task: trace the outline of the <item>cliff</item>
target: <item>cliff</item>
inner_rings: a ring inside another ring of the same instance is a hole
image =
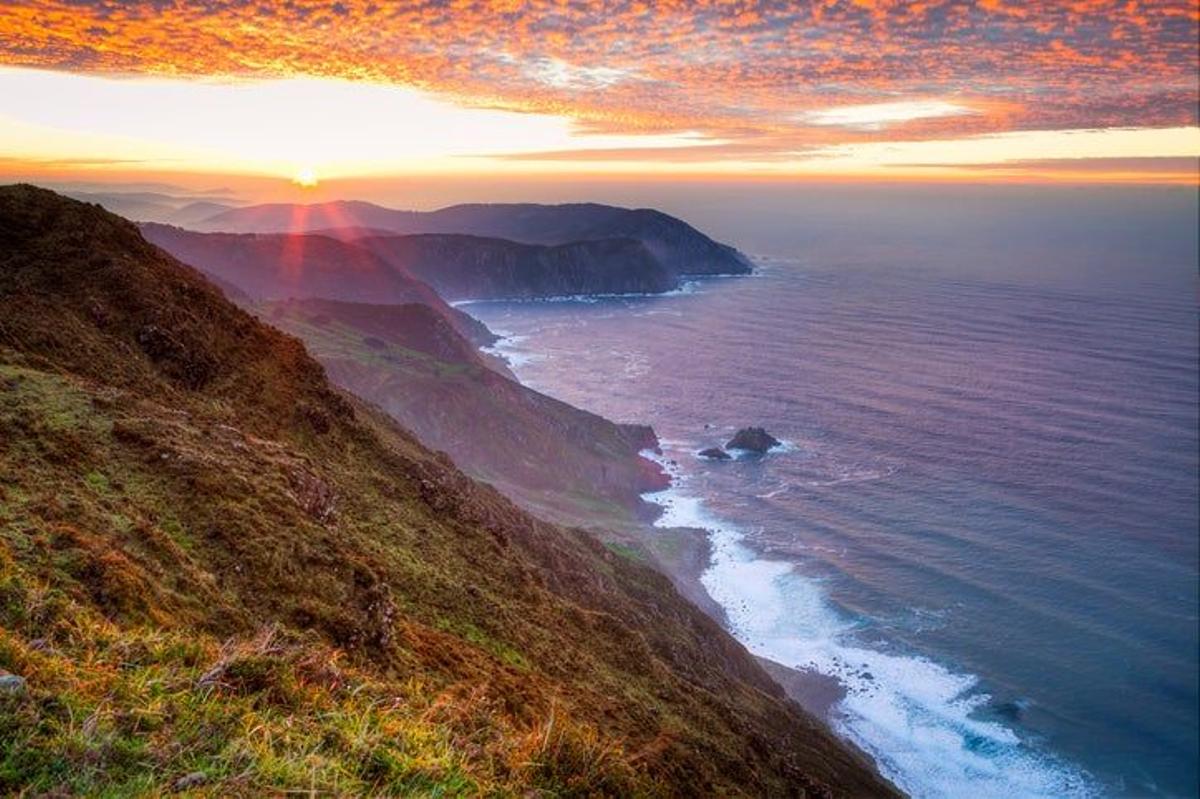
[[[479,345],[491,344],[496,339],[481,323],[448,305],[431,286],[392,266],[362,247],[321,235],[204,234],[166,225],[148,223],[140,226],[145,238],[183,261],[203,271],[216,281],[234,286],[251,299],[274,299],[320,297],[352,301],[384,303],[420,303],[432,307],[468,339]]]
[[[470,204],[453,206],[430,212],[398,211],[363,202],[342,201],[312,205],[270,204],[227,210],[195,224],[198,229],[235,232],[294,232],[342,228],[365,228],[403,234],[464,234],[536,244],[551,245],[616,238],[640,240],[674,275],[746,274],[753,270],[748,260],[733,248],[715,241],[684,221],[653,209],[630,209],[591,203],[552,205],[526,204]]]
[[[864,762],[789,701],[741,646],[676,594],[664,577],[578,531],[541,522],[466,476],[380,412],[333,387],[302,345],[237,308],[199,274],[145,241],[134,226],[101,210],[27,186],[0,188],[0,669],[19,676],[0,698],[0,792],[96,795],[189,790],[214,797],[295,792],[415,795],[764,796],[895,795]]]
[[[381,407],[430,447],[447,452],[466,473],[487,482],[542,517],[576,524],[628,526],[647,512],[639,494],[667,487],[669,480],[656,465],[638,455],[640,449],[658,445],[650,428],[622,426],[534,391],[488,368],[477,351],[424,305],[380,306],[317,300],[275,302],[257,308],[266,321],[302,339],[335,383]]]
[[[500,239],[451,234],[425,234],[404,236],[370,236],[355,241],[397,269],[401,269],[434,287],[446,300],[481,299],[516,299],[624,293],[659,293],[677,288],[679,277],[638,240],[630,238],[610,238],[555,245],[531,245]]]

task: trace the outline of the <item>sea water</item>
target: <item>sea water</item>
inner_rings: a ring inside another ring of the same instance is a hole
[[[754,653],[839,677],[848,692],[832,713],[835,728],[874,757],[883,773],[916,797],[1195,796],[1197,788],[1198,358],[1194,239],[1182,230],[1178,247],[1104,243],[1142,228],[1082,224],[1048,236],[1045,215],[1009,208],[1003,223],[1020,244],[998,254],[987,240],[916,235],[910,226],[895,249],[885,237],[813,236],[800,253],[772,252],[751,277],[710,279],[674,296],[470,305],[467,310],[512,337],[502,344],[522,380],[545,392],[613,419],[653,424],[677,479],[671,490],[647,497],[665,507],[659,525],[704,528],[713,550],[702,584],[725,609],[732,632]],[[708,462],[694,454],[749,424],[762,425],[787,444],[763,457]]]

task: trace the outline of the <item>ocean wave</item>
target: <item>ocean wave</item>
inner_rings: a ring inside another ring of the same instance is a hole
[[[755,498],[761,500],[771,500],[790,492],[799,485],[808,488],[823,488],[846,484],[869,482],[884,479],[892,475],[898,470],[894,467],[881,468],[851,469],[844,470],[827,479],[802,480],[796,483],[786,482],[763,493],[755,494]]]
[[[499,338],[492,345],[479,348],[481,352],[502,359],[510,368],[514,369],[543,360],[546,356],[523,349],[519,345],[528,339],[528,336],[514,334],[494,328],[492,332]]]
[[[1003,722],[978,717],[990,700],[973,675],[960,673],[919,655],[884,651],[861,644],[853,635],[862,623],[839,611],[830,601],[822,581],[799,573],[794,563],[760,556],[745,544],[745,532],[710,513],[701,499],[686,492],[687,478],[671,457],[645,453],[666,468],[674,483],[667,490],[645,494],[643,498],[663,508],[655,526],[698,528],[708,531],[713,557],[701,580],[711,597],[723,607],[733,633],[751,652],[793,667],[813,670],[840,680],[847,695],[835,706],[831,721],[835,729],[874,758],[883,774],[913,797],[1089,797],[1099,793],[1092,779],[1085,773],[1038,750]]]
[[[870,467],[864,468],[850,467],[837,470],[830,478],[806,481],[803,485],[814,488],[827,487],[850,483],[870,482],[887,478],[896,473],[897,468],[893,466],[876,468]]]
[[[792,489],[793,485],[789,482],[785,482],[768,491],[761,494],[756,494],[755,498],[762,500],[770,500],[788,492]]]

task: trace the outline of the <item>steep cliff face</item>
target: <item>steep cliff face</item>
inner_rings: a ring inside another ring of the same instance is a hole
[[[352,303],[321,299],[292,300],[251,305],[263,318],[290,333],[292,326],[301,331],[311,331],[313,342],[320,341],[315,331],[322,331],[340,337],[346,346],[364,355],[372,353],[384,356],[396,348],[403,352],[426,356],[451,365],[486,366],[487,362],[483,353],[459,334],[443,315],[430,306],[418,303],[395,305]],[[308,349],[321,358],[310,343]],[[294,333],[298,337],[308,342],[304,336]]]
[[[710,239],[691,226],[676,218],[652,209],[638,209],[629,211],[591,229],[587,236],[622,235],[642,241],[653,254],[662,261],[667,268],[680,275],[749,274],[752,270],[750,262],[733,248]]]
[[[252,299],[274,299],[316,297],[375,303],[420,303],[433,308],[471,341],[481,346],[496,340],[482,324],[448,305],[431,286],[396,268],[359,246],[320,235],[203,234],[161,224],[143,224],[141,229],[145,238],[183,261],[203,271],[219,283],[232,285]]]
[[[134,226],[99,209],[30,187],[0,188],[0,669],[25,678],[21,688],[0,694],[0,792],[96,795],[191,790],[216,797],[307,791],[370,795],[893,796],[871,769],[791,703],[741,646],[676,594],[664,578],[574,530],[543,523],[464,475],[378,411],[333,388],[303,345],[233,306],[203,277],[145,241]]]
[[[550,246],[525,244],[499,239],[447,234],[410,235],[360,238],[355,242],[394,266],[432,285],[446,300],[479,299],[515,299],[581,295],[666,292],[678,286],[678,277],[640,241],[629,238],[611,238]]]
[[[447,452],[469,475],[486,481],[544,518],[594,525],[630,524],[646,512],[640,493],[665,488],[669,480],[656,465],[638,455],[639,450],[657,445],[652,429],[623,426],[541,394],[503,376],[487,366],[478,352],[425,305],[378,306],[317,300],[271,303],[258,308],[264,320],[302,339],[336,383],[385,410],[430,447]]]
[[[746,274],[753,270],[750,262],[733,248],[715,241],[682,220],[654,210],[622,208],[592,203],[553,205],[527,204],[471,204],[454,206],[431,212],[398,211],[360,202],[337,202],[308,206],[280,204],[254,206],[226,211],[197,224],[203,230],[275,232],[345,228],[369,228],[403,234],[465,234],[547,245],[628,237],[640,241],[675,275]]]

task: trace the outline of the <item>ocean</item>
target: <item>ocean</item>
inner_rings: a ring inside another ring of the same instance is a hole
[[[1094,219],[1056,227],[1016,198],[985,228],[945,230],[943,215],[908,220],[904,242],[890,249],[885,233],[857,237],[852,230],[730,240],[758,258],[755,276],[699,280],[668,296],[467,305],[465,309],[508,338],[501,344],[519,377],[534,388],[610,418],[653,424],[678,480],[672,490],[647,497],[665,507],[661,525],[705,528],[714,554],[702,583],[726,611],[732,631],[753,653],[839,677],[848,693],[833,711],[835,728],[874,757],[883,773],[915,797],[1196,796],[1198,774],[1198,347],[1194,236],[1139,246],[1146,227]],[[762,425],[786,444],[766,456],[713,463],[695,455],[746,425]],[[993,242],[1011,237],[1012,246],[998,253]]]

